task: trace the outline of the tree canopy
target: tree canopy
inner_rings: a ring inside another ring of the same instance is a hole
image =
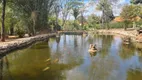
[[[142,0],[131,0],[131,3],[136,4],[141,4],[142,2]]]

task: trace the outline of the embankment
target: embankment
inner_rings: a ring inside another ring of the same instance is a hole
[[[142,41],[142,36],[138,35],[137,31],[135,30],[126,30],[126,31],[122,29],[112,29],[108,30],[97,30],[97,33],[100,34],[106,34],[115,35],[119,35],[125,37],[126,37],[126,36],[131,38],[132,42],[136,42],[141,43]]]
[[[24,47],[29,45],[38,41],[42,41],[47,40],[51,37],[56,36],[56,34],[54,33],[50,33],[52,34],[47,34],[39,35],[31,37],[16,39],[11,41],[1,42],[0,43],[0,56],[2,56],[11,51]]]

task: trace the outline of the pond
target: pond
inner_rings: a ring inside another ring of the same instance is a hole
[[[142,51],[138,50],[132,45],[125,45],[122,43],[122,39],[118,36],[104,35],[90,35],[86,37],[84,37],[80,35],[62,35],[61,37],[57,38],[52,38],[47,42],[40,42],[36,43],[29,47],[25,49],[18,50],[10,53],[2,58],[1,57],[0,64],[0,80],[142,80]],[[91,44],[96,44],[98,50],[96,53],[92,54],[91,55],[88,51],[90,43]]]

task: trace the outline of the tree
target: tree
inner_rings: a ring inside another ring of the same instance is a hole
[[[18,21],[17,17],[16,19],[15,11],[12,10],[8,5],[9,5],[7,1],[7,5],[6,9],[7,7],[5,14],[6,14],[5,17],[5,28],[6,32],[5,30],[6,34],[8,34],[13,35],[14,33],[14,27],[15,25]]]
[[[61,8],[61,3],[60,5],[61,2],[60,1],[56,1],[55,4],[57,5],[54,5],[54,10],[56,19],[55,22],[55,26],[54,27],[55,31],[61,30],[60,29],[60,25],[58,23],[58,19]]]
[[[142,2],[142,0],[131,0],[131,3],[136,4],[141,4]]]
[[[75,23],[75,22],[77,19],[77,18],[81,12],[80,13],[80,9],[83,5],[84,4],[80,1],[74,1],[70,2],[70,4],[72,8],[72,13],[74,17],[74,27],[77,27]]]
[[[87,22],[88,22],[89,27],[93,28],[97,28],[97,24],[101,23],[100,22],[100,17],[97,16],[93,14],[89,15],[91,16],[88,16]]]
[[[79,14],[79,9],[77,8],[73,8],[73,15],[75,19],[76,20]]]
[[[124,25],[125,23],[124,29],[126,30],[129,23],[130,22],[134,21],[135,22],[136,17],[139,16],[139,12],[140,10],[139,6],[135,5],[128,5],[124,6],[120,15],[121,15],[121,16],[124,20]]]
[[[1,34],[1,41],[4,42],[5,40],[5,10],[6,4],[6,0],[2,0],[2,21]]]
[[[111,3],[107,0],[100,0],[98,6],[97,4],[97,9],[102,11],[102,25],[103,27],[105,22],[107,24],[106,27],[107,28],[109,29],[108,23],[112,20],[114,19],[113,11],[112,10]]]
[[[64,26],[66,22],[68,16],[71,10],[71,5],[70,4],[71,0],[60,0],[61,4],[61,8],[62,16],[62,22],[61,26]]]
[[[26,18],[31,20],[33,25],[32,24],[33,29],[32,31],[34,35],[37,29],[38,30],[39,30],[47,28],[48,30],[48,18],[51,12],[52,10],[53,12],[53,6],[55,5],[55,1],[57,0],[11,0],[12,5],[13,7],[11,8],[13,8],[17,11],[22,13],[19,14],[25,17],[28,17]],[[25,20],[28,21],[30,20]]]

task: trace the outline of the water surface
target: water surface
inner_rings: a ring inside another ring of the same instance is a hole
[[[142,80],[142,51],[138,50],[132,45],[125,45],[122,43],[122,39],[118,36],[100,35],[95,35],[84,37],[80,35],[63,35],[59,38],[53,38],[48,41],[50,42],[39,42],[25,49],[19,50],[12,52],[4,57],[0,60],[0,80]],[[88,49],[90,44],[96,44],[98,49],[98,52],[93,54],[88,53]],[[49,69],[45,71],[42,70],[49,66]],[[46,60],[50,58],[51,62]]]

